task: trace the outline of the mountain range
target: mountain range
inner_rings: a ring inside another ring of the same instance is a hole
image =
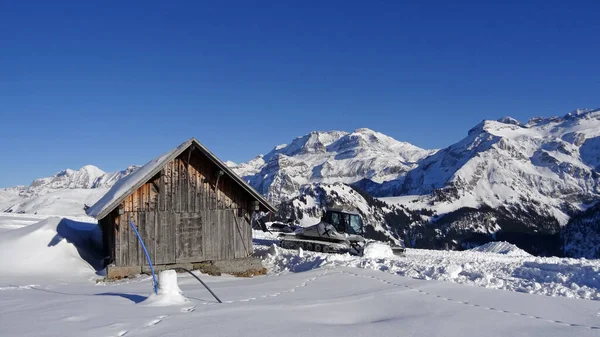
[[[364,217],[372,222],[373,235],[401,238],[415,247],[461,249],[500,238],[514,243],[534,254],[600,257],[593,246],[598,230],[597,204],[600,199],[600,109],[584,110],[579,109],[560,117],[534,118],[524,123],[509,117],[483,121],[468,131],[462,140],[443,149],[423,149],[364,127],[353,132],[335,131],[311,132],[242,164],[226,163],[239,175],[280,208],[280,217],[316,219],[323,208],[334,202],[350,203],[362,210]],[[119,178],[133,171],[136,167],[113,173],[106,173],[89,164],[77,171],[65,170],[51,177],[38,179],[30,185],[0,190],[0,209],[15,212],[58,212],[58,205],[70,200],[82,208],[84,202],[90,204]],[[580,237],[581,229],[585,228],[586,238]]]

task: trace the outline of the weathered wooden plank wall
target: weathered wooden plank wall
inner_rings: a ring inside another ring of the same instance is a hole
[[[121,266],[147,264],[144,254],[133,231],[128,224],[128,218],[133,221],[144,241],[154,264],[169,264],[179,262],[197,262],[209,260],[219,260],[245,257],[252,252],[252,230],[243,215],[251,212],[249,208],[254,198],[227,175],[223,175],[217,180],[217,166],[197,150],[190,153],[186,150],[178,157],[166,164],[162,171],[126,198],[122,203],[123,214],[115,216],[115,230],[114,256],[115,264]]]

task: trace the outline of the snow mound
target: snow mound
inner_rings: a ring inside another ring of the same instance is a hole
[[[470,249],[471,251],[480,252],[491,253],[502,254],[510,256],[530,256],[532,255],[514,245],[507,242],[500,241],[498,242],[490,242],[480,246]]]
[[[177,278],[177,273],[173,270],[166,270],[159,273],[159,283],[158,294],[153,293],[144,301],[141,303],[151,306],[169,306],[185,304],[190,301],[182,294],[182,292],[178,285]]]
[[[365,247],[363,253],[363,257],[368,258],[377,258],[381,259],[386,258],[390,258],[394,257],[393,251],[389,245],[377,242],[369,242]]]
[[[3,232],[0,238],[0,270],[2,270],[3,281],[11,277],[31,277],[35,276],[69,278],[86,276],[91,277],[95,275],[97,270],[102,269],[102,240],[100,228],[96,224],[80,222],[57,217],[52,217],[26,227]]]

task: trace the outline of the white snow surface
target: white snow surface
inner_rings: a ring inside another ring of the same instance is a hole
[[[520,256],[529,257],[532,255],[510,243],[506,242],[490,242],[483,245],[470,249],[470,251],[484,252],[509,255],[510,256]]]
[[[55,256],[42,273],[33,270],[43,267],[39,264],[21,267],[26,271],[19,280],[11,280],[12,268],[3,268],[0,280],[0,336],[177,336],[202,335],[263,337],[267,335],[302,336],[310,335],[327,336],[437,336],[462,337],[466,335],[505,336],[598,336],[600,329],[600,302],[581,298],[598,299],[598,261],[514,257],[492,253],[466,252],[442,252],[409,250],[405,257],[389,258],[352,257],[347,255],[323,254],[276,249],[269,245],[255,245],[256,252],[270,270],[268,275],[254,278],[214,277],[198,274],[224,302],[220,305],[195,279],[187,275],[168,275],[162,290],[170,294],[184,292],[190,302],[166,306],[145,305],[152,290],[151,277],[144,276],[124,281],[98,283],[89,279],[89,273],[68,272],[60,281],[46,274],[53,266],[76,257],[73,250],[66,256]],[[28,249],[47,253],[46,237],[61,230],[54,218],[27,227],[0,231],[1,247],[8,241],[28,239]],[[2,252],[0,259],[18,262],[21,255]],[[500,284],[519,285],[518,292],[485,288],[510,289]],[[480,281],[480,287],[463,285],[463,280]],[[274,241],[270,234],[257,238],[269,242]],[[556,297],[532,295],[544,293],[543,288]],[[81,262],[69,268],[83,269]]]

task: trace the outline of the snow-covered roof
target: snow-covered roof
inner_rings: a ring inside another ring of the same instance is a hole
[[[178,156],[191,146],[194,146],[203,153],[222,170],[254,197],[265,207],[271,211],[275,211],[274,207],[261,195],[236,174],[224,163],[220,160],[197,140],[195,138],[191,138],[172,150],[153,159],[132,173],[122,178],[116,182],[108,192],[86,211],[88,215],[98,219],[104,218],[109,213],[117,207],[126,197],[145,183],[158,173],[166,164]]]

